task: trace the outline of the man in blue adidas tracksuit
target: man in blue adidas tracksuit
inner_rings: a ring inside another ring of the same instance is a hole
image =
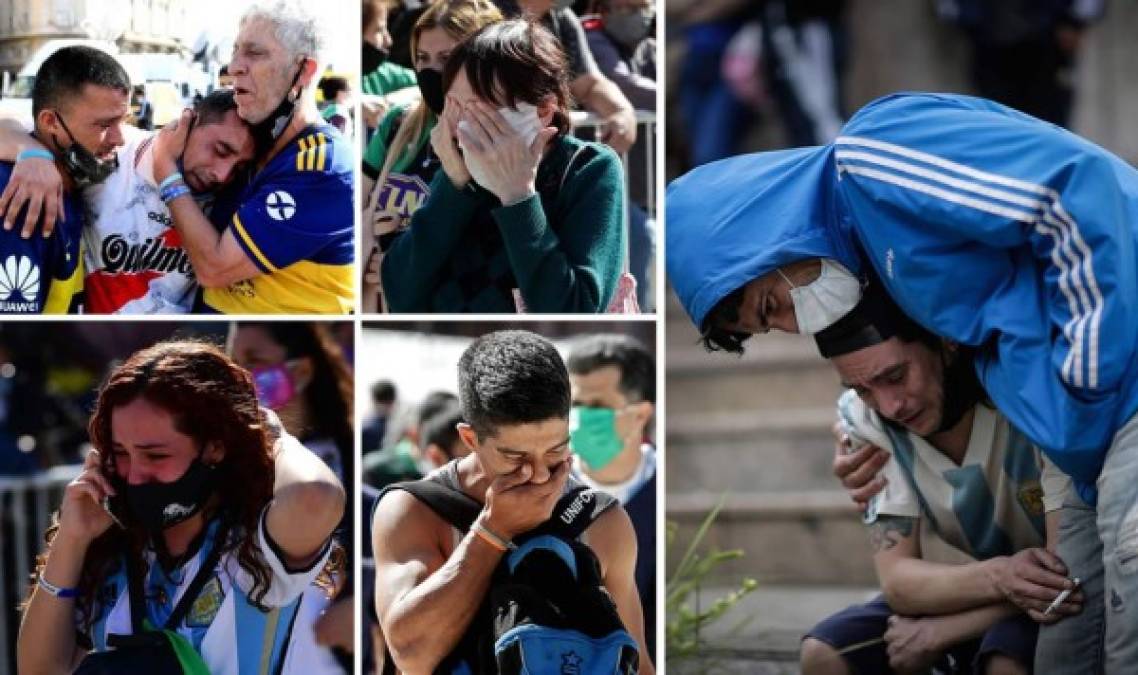
[[[810,333],[825,327],[824,311],[833,276],[878,277],[899,306],[915,320],[942,336],[978,348],[977,370],[986,391],[1002,412],[1074,480],[1079,499],[1065,506],[1058,553],[1088,593],[1088,608],[1080,618],[1064,620],[1042,631],[1036,668],[1064,672],[1120,672],[1138,660],[1138,406],[1138,172],[1110,153],[1057,127],[985,100],[955,95],[903,94],[879,99],[855,114],[832,145],[744,156],[701,167],[672,183],[667,194],[668,268],[671,282],[697,326],[714,335],[707,318],[724,316],[723,303],[734,302],[737,318],[728,331],[736,336],[783,324],[770,320],[780,303],[794,306],[792,317],[811,302]],[[783,269],[818,257],[842,265],[830,279],[771,281]],[[740,290],[761,280],[765,294],[758,304]]]

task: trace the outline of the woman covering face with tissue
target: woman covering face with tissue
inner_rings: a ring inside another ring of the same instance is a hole
[[[381,274],[390,309],[399,312],[601,312],[608,306],[622,268],[624,195],[622,170],[617,156],[608,148],[567,135],[569,128],[565,57],[551,32],[524,19],[489,24],[457,47],[448,60],[442,77],[447,99],[439,123],[431,133],[431,144],[442,166],[430,185],[430,197],[413,215],[410,229],[396,237],[383,261]]]
[[[460,42],[484,26],[502,20],[502,13],[491,0],[449,0],[432,3],[418,19],[413,29],[409,43],[422,100],[409,106],[396,106],[383,118],[368,145],[363,160],[365,205],[363,221],[366,225],[361,259],[365,261],[362,295],[364,312],[381,311],[379,279],[379,264],[395,233],[408,228],[412,214],[425,200],[429,192],[429,185],[440,165],[430,143],[430,136],[444,107],[443,68],[451,53]]]

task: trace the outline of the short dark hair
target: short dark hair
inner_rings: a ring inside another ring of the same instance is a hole
[[[723,325],[735,323],[739,320],[745,285],[736,289],[719,300],[708,313],[701,327],[701,334],[700,341],[708,352],[721,351],[742,355],[744,351],[743,343],[751,337],[751,333],[727,330]]]
[[[342,76],[326,76],[320,80],[319,85],[323,98],[327,101],[333,101],[339,93],[349,89],[349,84],[346,78]]]
[[[464,417],[481,439],[495,435],[498,426],[545,422],[551,419],[567,419],[571,405],[570,386],[566,367],[554,345],[544,338],[528,331],[507,330],[490,333],[477,339],[464,351],[459,362],[459,394]]]
[[[397,391],[395,386],[390,380],[380,380],[372,385],[371,390],[371,395],[373,403],[380,404],[389,404],[394,402],[397,396]]]
[[[567,59],[556,37],[540,24],[528,19],[512,19],[488,24],[459,44],[448,58],[443,70],[443,89],[448,91],[460,69],[464,71],[473,92],[482,99],[513,108],[520,102],[538,105],[549,95],[555,96],[557,107],[552,122],[560,134],[568,133],[571,125],[566,112],[570,106]]]
[[[606,366],[616,366],[620,371],[619,389],[630,403],[644,401],[655,402],[656,384],[655,358],[641,342],[630,336],[619,334],[594,334],[579,338],[571,345],[566,362],[568,370],[571,374],[586,375]]]
[[[461,405],[452,400],[448,405],[422,421],[420,428],[420,447],[425,448],[432,444],[437,445],[448,458],[453,458],[451,450],[460,437],[456,426],[464,420]]]
[[[203,126],[222,122],[228,112],[237,109],[233,89],[215,89],[214,91],[196,101],[194,105],[195,117],[197,126]]]
[[[426,420],[447,407],[458,402],[458,397],[450,391],[437,390],[429,393],[427,395],[419,405],[416,411],[416,425],[421,426]]]
[[[129,77],[121,64],[113,57],[101,50],[87,46],[78,45],[60,48],[44,61],[37,72],[32,92],[33,115],[37,115],[41,110],[60,107],[61,103],[81,94],[83,86],[89,84],[118,90],[129,95],[131,89]]]

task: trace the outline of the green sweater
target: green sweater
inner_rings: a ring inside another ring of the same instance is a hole
[[[390,61],[385,61],[375,70],[362,76],[362,91],[367,94],[376,95],[385,95],[397,90],[416,85],[417,81],[414,70],[409,69]]]
[[[622,169],[618,157],[606,146],[566,136],[555,140],[537,170],[537,195],[505,208],[495,196],[472,183],[459,191],[443,171],[438,171],[431,184],[429,198],[413,215],[410,229],[396,237],[386,255],[381,270],[385,294],[392,312],[444,312],[515,313],[514,289],[518,290],[529,313],[599,313],[605,311],[616,289],[622,266],[625,200]],[[571,158],[584,145],[584,149],[565,174]]]

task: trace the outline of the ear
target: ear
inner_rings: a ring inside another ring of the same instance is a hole
[[[225,457],[225,449],[221,444],[215,441],[209,441],[206,445],[202,455],[202,460],[206,465],[214,466],[222,462]]]
[[[41,129],[49,133],[53,138],[57,135],[65,135],[63,128],[59,121],[59,117],[54,109],[44,109],[39,111],[35,118],[34,123],[36,129]]]
[[[467,423],[459,423],[456,427],[462,442],[472,452],[476,450],[479,444],[477,434],[473,428]]]
[[[302,67],[302,71],[297,83],[304,89],[308,89],[310,84],[318,80],[317,65],[317,61],[313,58],[309,57],[305,57]]]
[[[289,368],[293,378],[293,383],[296,390],[300,391],[307,387],[311,382],[314,375],[314,368],[311,357],[305,356],[297,359]]]
[[[436,467],[440,467],[449,462],[449,458],[445,454],[437,445],[432,443],[426,449],[424,453],[425,457]]]
[[[644,430],[649,421],[652,417],[654,410],[654,404],[648,401],[641,401],[641,402],[630,404],[623,413],[626,417],[625,427],[629,430],[625,436],[635,433],[639,436],[644,435]]]
[[[552,122],[554,114],[557,110],[556,97],[549,93],[537,106],[537,113],[542,127],[547,127],[552,126]]]

